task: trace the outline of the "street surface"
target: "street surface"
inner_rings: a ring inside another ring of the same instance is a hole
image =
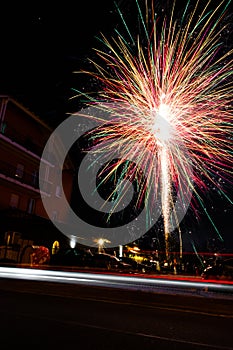
[[[200,295],[182,295],[162,292],[154,293],[146,291],[99,287],[91,285],[47,282],[19,279],[0,278],[0,327],[1,331],[0,342],[2,349],[21,347],[28,349],[38,348],[42,349],[67,348],[101,350],[151,349],[208,350],[233,350],[233,300],[228,298],[213,298]]]

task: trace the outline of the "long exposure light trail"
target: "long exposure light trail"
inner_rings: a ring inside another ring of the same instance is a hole
[[[44,270],[32,268],[14,268],[0,267],[0,278],[17,279],[41,281],[60,283],[83,284],[88,285],[109,287],[110,288],[118,288],[134,290],[138,290],[154,292],[159,291],[175,293],[177,292],[182,293],[197,293],[200,291],[205,291],[206,295],[208,295],[207,291],[226,293],[226,297],[233,298],[233,282],[226,282],[218,283],[202,281],[197,281],[187,278],[167,279],[156,277],[139,277],[124,275],[120,275],[96,273],[62,271]]]

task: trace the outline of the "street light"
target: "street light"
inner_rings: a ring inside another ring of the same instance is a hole
[[[95,239],[94,242],[96,242],[98,246],[98,253],[100,253],[104,252],[104,249],[105,243],[110,243],[112,242],[104,238],[97,238],[99,239]]]
[[[74,236],[71,236],[70,243],[71,250],[72,249],[74,249],[76,245],[76,240]]]

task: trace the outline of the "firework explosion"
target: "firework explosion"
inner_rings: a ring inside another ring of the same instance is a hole
[[[95,105],[99,109],[104,102],[112,118],[109,123],[99,120],[100,124],[94,135],[90,134],[92,143],[96,143],[95,152],[113,152],[117,149],[121,157],[104,168],[101,174],[103,184],[126,164],[121,171],[120,179],[125,177],[132,181],[136,179],[140,190],[137,203],[139,207],[147,200],[149,192],[153,191],[154,202],[160,195],[163,218],[166,251],[169,251],[169,235],[172,230],[170,214],[175,205],[175,200],[178,195],[184,203],[188,192],[183,183],[188,184],[189,190],[193,193],[192,210],[200,205],[204,208],[202,193],[207,190],[206,179],[224,194],[217,177],[228,181],[232,175],[232,66],[231,51],[225,53],[220,39],[226,31],[226,25],[222,22],[230,2],[222,1],[214,10],[210,9],[210,1],[198,12],[199,5],[197,1],[190,14],[188,1],[180,22],[174,19],[174,5],[168,18],[157,18],[153,5],[145,12],[145,21],[137,0],[136,3],[143,31],[134,39],[124,20],[124,25],[127,31],[127,39],[116,30],[116,35],[110,41],[102,34],[101,40],[104,44],[105,50],[95,50],[103,64],[91,61],[95,68],[95,72],[85,72],[98,80],[103,88],[96,99],[89,97],[89,105]],[[118,191],[119,176],[111,197]],[[140,168],[146,170],[146,176],[141,176]],[[153,202],[149,206],[153,211]],[[128,191],[125,186],[121,191]],[[133,158],[135,162],[126,161]]]

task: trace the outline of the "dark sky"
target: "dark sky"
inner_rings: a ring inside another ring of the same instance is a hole
[[[82,77],[72,72],[88,67],[88,59],[93,53],[93,47],[101,47],[96,37],[102,32],[110,36],[121,21],[113,0],[83,1],[72,1],[68,0],[64,2],[57,2],[53,5],[43,1],[19,2],[6,1],[1,5],[0,20],[1,42],[0,71],[0,94],[10,94],[32,111],[52,125],[56,125],[66,117],[66,113],[74,112],[81,106],[79,101],[70,101],[69,97],[73,96],[72,88],[87,91],[92,89],[87,78]],[[232,252],[233,246],[232,217],[233,213],[231,204],[227,203],[222,199],[218,203],[214,195],[208,202],[208,209],[215,219],[220,230],[226,237],[227,245],[232,244]],[[133,8],[135,11],[135,0],[117,0],[118,5],[127,20],[136,28],[132,14]],[[204,223],[199,231],[199,235],[204,235],[212,230],[210,223],[202,218]],[[166,6],[170,6],[174,1],[171,0],[156,1],[159,10]],[[197,221],[190,219],[190,231],[198,231]],[[180,7],[184,1],[176,0]]]
[[[40,1],[26,2],[22,1],[13,3],[8,1],[1,6],[0,25],[1,32],[0,83],[1,93],[9,93],[26,103],[30,109],[49,121],[55,119],[57,114],[66,112],[68,97],[71,93],[71,87],[80,87],[81,83],[78,78],[73,76],[73,70],[79,70],[97,42],[96,36],[101,31],[107,31],[114,23],[113,19],[115,8],[113,1],[69,1],[63,2],[58,2],[53,6],[46,2]]]
[[[34,112],[51,123],[56,123],[56,119],[62,119],[65,112],[70,112],[70,108],[77,108],[70,104],[69,97],[73,96],[72,88],[82,89],[88,82],[72,72],[87,67],[87,58],[94,54],[93,47],[103,48],[96,37],[102,32],[108,36],[114,33],[114,28],[123,29],[122,22],[117,7],[122,13],[126,22],[130,29],[138,31],[135,13],[137,12],[136,0],[107,0],[89,1],[91,0],[58,2],[54,6],[47,1],[27,1],[23,0],[18,2],[6,1],[1,5],[0,19],[1,41],[0,72],[0,93],[9,93],[24,103]],[[159,11],[171,7],[173,0],[154,1]],[[182,8],[181,4],[187,2],[183,0],[178,0],[177,11]],[[145,2],[144,0],[138,0],[142,9]]]
[[[103,48],[96,37],[102,32],[108,36],[114,33],[114,28],[122,29],[123,25],[117,10],[118,6],[131,30],[138,30],[135,13],[137,11],[136,0],[107,0],[89,1],[91,0],[58,2],[54,6],[47,1],[27,1],[23,0],[18,2],[6,1],[1,5],[0,19],[1,41],[0,72],[0,94],[8,93],[24,103],[34,112],[47,121],[56,124],[56,120],[63,119],[65,113],[79,107],[69,101],[69,97],[73,96],[72,88],[92,90],[90,86],[86,88],[88,81],[72,72],[87,67],[87,58],[94,54],[93,48]],[[173,0],[155,1],[158,10],[160,11],[164,8],[171,8]],[[182,4],[186,4],[186,0],[178,0],[177,11],[182,11]],[[142,9],[146,0],[138,0]]]

